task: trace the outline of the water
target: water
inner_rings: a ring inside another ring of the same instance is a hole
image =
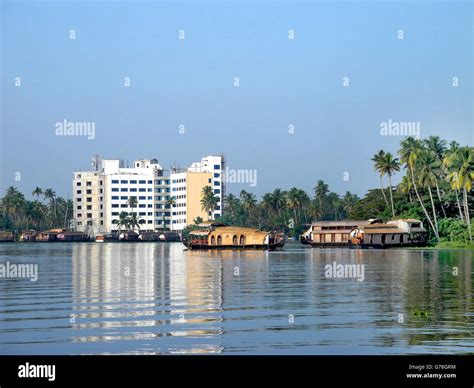
[[[453,250],[383,250],[309,249],[292,242],[279,252],[245,251],[185,251],[180,243],[63,243],[9,244],[0,244],[0,263],[38,263],[39,277],[35,283],[27,279],[0,279],[0,354],[358,354],[463,353],[474,352],[473,251]],[[365,280],[326,278],[324,265],[334,263],[364,264]],[[418,316],[415,310],[428,312],[428,316]],[[458,276],[453,276],[453,266],[458,268]]]

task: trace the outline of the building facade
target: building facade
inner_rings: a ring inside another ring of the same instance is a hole
[[[132,167],[124,167],[123,160],[101,160],[94,155],[92,171],[79,171],[74,173],[73,184],[74,219],[73,228],[79,231],[84,231],[94,235],[112,232],[119,229],[118,222],[122,211],[128,214],[136,213],[142,231],[169,229],[180,232],[188,225],[193,224],[195,219],[200,217],[204,220],[214,219],[222,215],[224,187],[223,173],[224,169],[224,156],[208,156],[181,171],[176,170],[164,171],[156,159],[143,159],[134,161]],[[208,213],[201,209],[201,193],[204,186],[211,186],[218,200],[218,205],[215,210]]]

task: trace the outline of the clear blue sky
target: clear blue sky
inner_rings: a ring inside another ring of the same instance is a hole
[[[96,153],[105,158],[135,159],[157,157],[166,168],[173,163],[186,165],[208,154],[225,153],[230,168],[258,170],[258,185],[250,190],[259,195],[278,187],[287,189],[295,185],[310,192],[318,178],[325,180],[332,190],[342,193],[348,190],[363,195],[369,187],[378,187],[378,177],[373,171],[370,158],[380,148],[395,151],[401,137],[380,137],[380,123],[387,120],[421,122],[421,136],[436,135],[465,144],[473,145],[473,2],[300,2],[123,2],[2,1],[1,40],[1,191],[13,184],[29,195],[35,186],[52,187],[60,196],[70,195],[73,170],[89,168],[91,156]],[[96,123],[96,139],[55,136],[55,123],[65,119],[72,121],[92,121]],[[131,77],[131,88],[123,87],[123,77]],[[185,41],[177,39],[179,29],[185,30]],[[177,133],[180,123],[186,126],[186,135]],[[452,87],[452,77],[459,77],[459,88]],[[244,186],[230,185],[228,189],[236,193]],[[295,30],[295,39],[288,40],[288,29]],[[76,40],[69,40],[70,29],[76,30]],[[234,76],[240,77],[240,87],[233,87]],[[348,76],[349,88],[342,86],[342,78]],[[16,76],[21,77],[22,87],[15,87]],[[288,134],[289,124],[295,125],[295,134]],[[350,172],[350,181],[343,181],[344,171]],[[404,40],[397,39],[397,32],[404,30]],[[15,181],[15,172],[21,172],[21,181]]]

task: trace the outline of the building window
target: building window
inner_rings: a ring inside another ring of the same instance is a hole
[[[123,184],[128,184],[128,180],[121,180],[120,183]]]
[[[137,180],[130,180],[130,184],[137,184]]]
[[[77,216],[79,218],[83,217],[82,216],[82,213],[78,213]]]
[[[87,213],[87,218],[92,218],[92,213]]]
[[[221,165],[220,164],[216,164],[215,166],[214,164],[214,169],[216,170],[220,170],[221,169]]]
[[[220,189],[214,189],[214,193],[216,194],[220,194]]]
[[[82,202],[82,199],[80,198],[75,199],[78,201],[76,202]]]
[[[92,195],[90,194],[92,194],[92,190],[88,189],[87,191],[86,189],[86,194]]]
[[[139,200],[146,200],[146,196],[139,196]]]
[[[86,184],[86,186],[92,186],[92,182],[91,181],[87,181]]]
[[[77,194],[81,194],[81,190],[77,190],[76,193]]]
[[[121,196],[120,199],[123,200],[128,200],[128,196]]]
[[[91,205],[87,205],[86,210],[92,210],[92,206]]]
[[[112,216],[118,216],[119,214],[119,212],[112,212],[112,214],[111,212]]]
[[[120,190],[117,188],[112,188],[111,192],[112,191],[113,192],[117,192]]]
[[[103,181],[101,179],[99,183],[102,187],[103,184]]]
[[[77,210],[82,210],[82,206],[77,206]]]
[[[123,192],[128,192],[128,188],[121,188],[120,191]]]
[[[137,192],[137,188],[130,188],[130,192]]]
[[[81,186],[81,182],[77,182],[76,185],[77,186]]]
[[[153,184],[153,181],[152,180],[148,180],[148,184]]]
[[[87,197],[86,200],[86,202],[92,202],[92,198],[91,197]]]
[[[117,180],[112,180],[112,182],[111,180],[112,184],[117,184],[120,182]]]
[[[139,180],[139,184],[146,184],[146,180]]]
[[[112,204],[111,207],[114,208],[118,208],[119,206],[119,204]]]
[[[218,173],[214,173],[214,178],[219,178],[220,176],[220,174]]]

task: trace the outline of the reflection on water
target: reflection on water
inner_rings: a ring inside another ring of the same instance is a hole
[[[290,243],[283,252],[246,251],[185,251],[179,243],[75,243],[69,244],[0,244],[0,262],[38,263],[40,277],[36,283],[25,279],[0,279],[0,354],[7,354],[181,354],[237,353],[278,354],[377,354],[400,353],[462,353],[474,351],[474,309],[472,305],[473,251],[309,249]],[[324,265],[333,264],[364,264],[366,278],[361,282],[351,279],[325,277]]]

